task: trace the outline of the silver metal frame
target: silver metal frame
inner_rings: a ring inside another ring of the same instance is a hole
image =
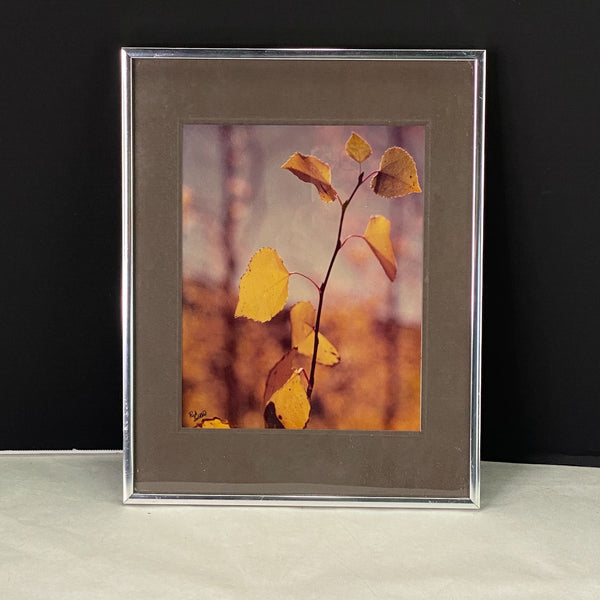
[[[480,508],[480,424],[481,364],[482,274],[485,88],[485,50],[353,50],[331,49],[244,49],[122,48],[121,53],[122,181],[122,285],[123,419],[123,502],[132,504],[269,505],[334,507],[355,507],[363,505],[372,507],[441,508]],[[421,60],[472,61],[474,66],[474,150],[472,236],[473,241],[471,295],[471,413],[470,436],[470,498],[396,497],[321,496],[315,495],[247,495],[151,494],[135,492],[134,419],[135,384],[133,375],[134,321],[133,280],[134,267],[133,254],[133,195],[132,60],[145,58],[158,59],[225,59],[254,58],[312,60]]]

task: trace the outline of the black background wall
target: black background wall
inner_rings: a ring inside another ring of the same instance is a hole
[[[1,295],[4,355],[1,384],[0,449],[92,449],[121,447],[120,292],[120,145],[119,46],[422,48],[487,48],[488,63],[482,447],[483,459],[600,464],[600,366],[599,355],[600,204],[598,79],[598,4],[592,1],[424,0],[416,2],[370,0],[226,3],[191,1],[73,1],[28,0],[3,4],[0,21],[1,242],[4,271]]]

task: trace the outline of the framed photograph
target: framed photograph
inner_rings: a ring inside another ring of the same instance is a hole
[[[149,49],[122,49],[123,214],[124,502],[163,503],[477,508],[479,504],[479,432],[485,51]]]

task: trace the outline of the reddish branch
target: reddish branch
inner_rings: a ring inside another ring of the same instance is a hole
[[[319,299],[314,329],[315,333],[313,351],[311,363],[307,393],[308,398],[310,399],[314,388],[315,374],[319,341],[319,333],[324,296],[327,285],[337,256],[343,245],[341,237],[344,219],[346,211],[356,193],[362,184],[366,182],[371,176],[375,175],[379,171],[374,171],[364,178],[364,172],[359,173],[357,184],[347,200],[341,204],[341,211],[335,247],[323,282],[319,288]]]

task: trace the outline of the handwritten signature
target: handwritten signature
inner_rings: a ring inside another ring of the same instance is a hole
[[[202,411],[198,413],[198,412],[194,410],[188,412],[188,416],[193,419],[194,422],[198,421],[198,420],[203,418],[207,416],[207,412],[206,410],[202,410]]]

